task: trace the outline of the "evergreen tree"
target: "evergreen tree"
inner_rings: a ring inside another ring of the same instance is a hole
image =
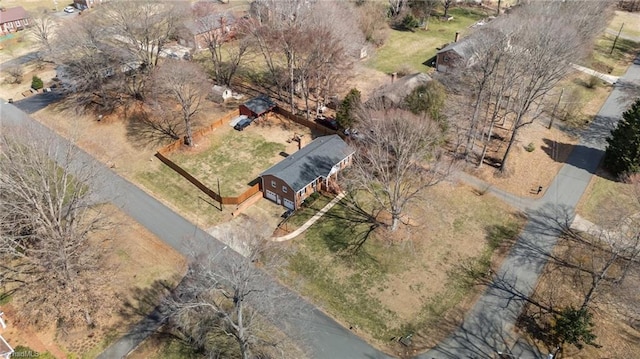
[[[352,127],[355,121],[355,113],[361,103],[361,94],[359,90],[355,88],[352,88],[340,104],[338,109],[336,113],[336,119],[341,128],[348,128]]]
[[[640,99],[637,99],[633,105],[623,114],[623,117],[607,139],[608,144],[604,159],[604,166],[616,176],[640,172]]]
[[[31,87],[36,90],[42,89],[44,85],[42,80],[37,76],[34,75],[32,78],[32,82]]]
[[[592,314],[585,308],[576,309],[572,307],[568,307],[563,309],[560,313],[556,315],[555,322],[553,326],[553,333],[559,347],[562,348],[564,344],[573,344],[579,349],[583,348],[585,344],[599,348],[600,346],[595,342],[596,336],[593,332],[594,325],[592,321]]]

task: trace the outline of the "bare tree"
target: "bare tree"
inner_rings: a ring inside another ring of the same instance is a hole
[[[94,21],[99,22],[103,32],[100,36],[100,40],[120,49],[121,62],[129,66],[128,75],[124,78],[128,90],[135,99],[144,99],[145,83],[147,76],[158,63],[160,56],[166,45],[175,33],[180,22],[184,18],[186,11],[186,3],[146,0],[133,2],[125,1],[114,1],[107,3],[98,16],[94,16]]]
[[[94,324],[93,316],[101,306],[98,296],[103,295],[98,268],[101,262],[100,249],[90,244],[89,235],[106,225],[105,216],[95,202],[93,187],[97,182],[96,170],[80,158],[76,149],[70,145],[62,145],[52,138],[40,135],[36,130],[29,131],[28,137],[9,127],[0,141],[0,254],[3,264],[0,268],[0,277],[4,287],[20,299],[20,308],[29,322],[43,327],[57,322],[59,326],[73,326],[83,322],[90,326]],[[29,138],[28,143],[16,142],[21,138]]]
[[[194,63],[177,60],[168,60],[154,72],[155,95],[156,103],[163,103],[158,98],[164,96],[172,100],[171,106],[178,105],[185,128],[185,134],[184,141],[187,146],[193,146],[193,118],[199,112],[201,103],[208,89],[208,82],[206,76],[200,67]]]
[[[119,95],[121,90],[119,80],[126,75],[123,71],[124,65],[121,50],[102,40],[104,30],[93,16],[88,15],[80,17],[68,25],[68,31],[72,32],[75,36],[65,37],[57,37],[53,42],[55,50],[53,56],[55,62],[59,64],[57,75],[61,80],[63,87],[71,94],[70,98],[82,107],[93,103],[98,104],[103,111],[108,111],[113,108],[120,97]]]
[[[545,96],[570,70],[571,62],[585,55],[598,34],[606,27],[609,11],[609,4],[603,0],[585,3],[571,2],[535,2],[519,8],[516,15],[521,22],[511,44],[518,53],[521,61],[519,86],[516,86],[513,106],[514,114],[511,137],[502,160],[501,172],[507,172],[507,161],[520,128],[533,122],[541,113],[541,103]],[[562,22],[554,21],[558,16],[562,18]],[[557,36],[560,32],[564,36]]]
[[[250,43],[246,37],[247,25],[244,19],[237,20],[229,13],[220,13],[212,2],[201,2],[194,5],[194,9],[192,15],[196,27],[210,53],[213,66],[215,79],[219,83],[229,86],[244,56],[249,48]],[[224,45],[233,41],[233,44]]]
[[[284,305],[279,300],[276,288],[265,286],[267,273],[255,267],[254,263],[264,266],[279,262],[267,259],[271,254],[268,244],[250,229],[236,235],[240,241],[244,243],[248,249],[247,258],[230,258],[231,254],[224,251],[232,251],[226,247],[220,252],[200,255],[194,258],[183,281],[168,303],[171,325],[180,330],[182,335],[202,352],[215,355],[219,353],[220,347],[212,340],[218,333],[233,339],[237,345],[237,350],[242,358],[252,358],[269,348],[274,348],[279,345],[269,335],[264,316],[270,313],[258,312],[256,304],[260,303],[263,310],[269,302],[271,306]]]
[[[389,28],[387,22],[387,9],[382,2],[369,1],[356,7],[358,27],[363,34],[367,42],[371,43],[375,46],[381,46],[385,41],[388,35]]]
[[[362,111],[359,121],[361,127],[369,129],[363,133],[363,139],[355,143],[357,150],[353,165],[348,174],[348,181],[352,190],[365,192],[376,203],[376,207],[389,213],[391,217],[390,230],[395,231],[403,220],[404,211],[409,204],[418,200],[425,190],[447,177],[451,171],[453,162],[446,158],[441,148],[445,135],[441,127],[434,121],[425,116],[419,117],[408,111],[394,109],[390,110],[369,110]]]
[[[24,75],[24,69],[19,65],[13,65],[15,66],[10,66],[5,69],[3,71],[8,77],[5,81],[11,84],[18,84],[22,83]]]
[[[442,0],[442,5],[444,9],[443,17],[448,17],[449,10],[452,4],[453,4],[453,0]]]
[[[31,14],[30,15],[30,23],[29,30],[43,50],[48,54],[52,52],[52,48],[51,44],[56,34],[56,24],[51,14],[48,10],[44,9]]]
[[[393,17],[397,16],[402,13],[407,2],[407,0],[389,0],[389,11],[391,16]]]

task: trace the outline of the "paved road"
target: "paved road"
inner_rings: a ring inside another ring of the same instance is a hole
[[[195,252],[224,253],[219,259],[222,265],[227,261],[241,261],[246,259],[231,250],[224,250],[225,245],[179,215],[134,185],[101,164],[84,152],[80,151],[80,162],[93,164],[100,172],[101,183],[97,188],[98,200],[109,201],[120,207],[133,218],[179,252],[187,256]],[[265,287],[275,288],[279,299],[277,307],[273,308],[271,320],[289,336],[299,341],[312,358],[387,358],[387,357],[297,295],[269,277],[264,283]],[[160,318],[154,312],[133,335],[128,335],[116,342],[102,354],[100,358],[111,359],[122,358],[142,340],[150,330],[154,329]],[[11,104],[0,103],[0,130],[4,133],[11,131],[11,126],[28,126],[29,131],[40,131],[50,133],[48,129]],[[68,141],[51,133],[54,138],[62,144]],[[261,303],[256,303],[260,309]]]
[[[49,105],[59,101],[63,99],[64,95],[59,91],[54,89],[50,92],[44,92],[32,95],[28,97],[14,102],[14,105],[27,114],[31,114],[43,109]]]
[[[0,63],[0,70],[3,70],[9,67],[17,65],[23,65],[37,59],[39,54],[38,51],[32,51],[25,54],[7,61]]]
[[[497,351],[507,351],[515,346],[511,353],[520,358],[542,358],[541,353],[518,341],[511,330],[523,306],[535,287],[538,277],[546,262],[550,252],[555,244],[559,233],[560,225],[571,222],[575,214],[574,209],[599,165],[604,154],[605,139],[633,98],[640,95],[640,62],[637,58],[622,78],[621,77],[590,127],[582,133],[580,142],[575,148],[541,200],[534,203],[527,212],[530,218],[523,232],[495,276],[494,281],[479,300],[467,314],[461,327],[436,347],[417,357],[426,359],[459,358],[489,358]],[[514,199],[505,197],[509,202]]]
[[[515,319],[535,285],[539,274],[546,262],[546,255],[556,242],[559,218],[569,221],[574,215],[573,211],[603,156],[604,139],[629,103],[628,98],[640,94],[640,61],[636,60],[625,75],[621,78],[590,128],[584,133],[582,139],[541,200],[534,204],[526,203],[530,219],[519,240],[505,260],[502,268],[497,271],[494,282],[467,315],[462,326],[435,348],[417,358],[488,358],[498,351],[515,346],[513,353],[524,358],[534,358],[540,356],[534,349],[518,342],[511,332]],[[100,168],[105,185],[101,186],[99,194],[103,200],[108,200],[120,206],[131,216],[167,243],[185,255],[194,252],[221,252],[225,245],[204,232],[135,186],[100,164],[94,163]],[[385,354],[379,352],[295,294],[272,280],[268,280],[264,285],[280,289],[282,303],[293,303],[297,306],[293,317],[283,304],[280,312],[276,312],[272,319],[286,334],[301,341],[312,358],[387,358]],[[0,106],[1,130],[7,131],[7,125],[14,124],[43,127],[14,106],[5,104]],[[121,358],[140,341],[142,337],[128,336],[117,342],[102,354],[102,358]],[[245,260],[233,251],[226,251],[221,261]],[[158,318],[149,317],[145,329],[153,328]],[[96,162],[88,154],[83,153],[84,162]]]

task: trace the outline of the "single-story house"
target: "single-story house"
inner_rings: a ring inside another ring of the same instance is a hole
[[[251,118],[256,118],[261,116],[273,110],[277,106],[275,102],[265,95],[260,95],[250,100],[239,106],[239,112],[241,115],[245,115]]]
[[[424,73],[415,73],[417,74],[408,75],[401,77],[389,84],[384,85],[374,91],[367,102],[381,101],[386,108],[399,106],[404,102],[405,98],[417,88],[426,84],[433,80],[430,76]]]
[[[459,33],[456,33],[455,41],[445,46],[436,53],[436,70],[440,72],[447,72],[448,69],[456,66],[461,61],[470,57],[473,51],[471,44],[472,40],[468,37],[459,41]]]
[[[355,151],[351,148],[337,135],[331,135],[317,138],[304,147],[262,173],[260,177],[260,184],[264,197],[291,210],[298,209],[306,198],[321,189],[327,189],[330,177],[335,175],[350,164]]]
[[[177,32],[178,42],[180,45],[188,47],[196,51],[202,50],[208,48],[208,44],[213,38],[218,42],[223,43],[234,38],[234,27],[236,23],[236,19],[232,13],[225,13],[223,14],[212,14],[202,17],[186,21],[182,25]]]
[[[0,34],[6,34],[20,30],[26,28],[29,24],[29,18],[28,14],[24,8],[20,6],[10,8],[0,7]]]

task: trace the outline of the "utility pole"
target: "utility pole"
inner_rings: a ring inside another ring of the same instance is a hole
[[[622,23],[622,24],[619,31],[614,40],[610,53],[610,55],[612,54],[614,50],[618,39],[620,35],[624,25],[624,23]]]
[[[548,125],[548,129],[551,129],[555,118],[556,111],[562,99],[564,91],[564,88],[562,88],[561,91],[558,101],[554,107],[550,120]]]

